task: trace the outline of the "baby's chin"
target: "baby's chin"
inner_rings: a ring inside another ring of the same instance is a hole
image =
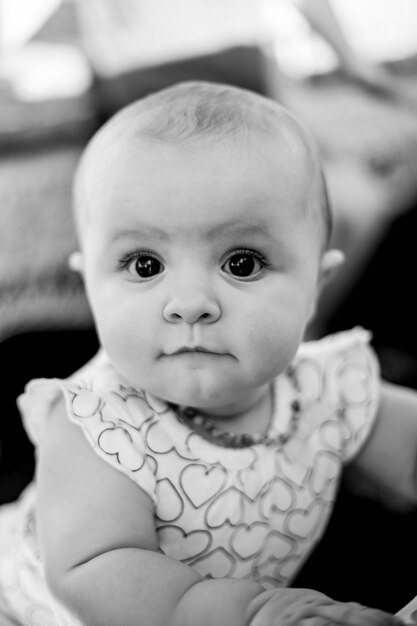
[[[207,413],[220,414],[224,412],[229,412],[229,408],[234,406],[238,402],[238,398],[231,394],[230,390],[224,391],[217,386],[205,385],[187,385],[187,389],[178,389],[178,387],[173,390],[162,390],[161,394],[155,394],[167,402],[180,406],[189,407]]]

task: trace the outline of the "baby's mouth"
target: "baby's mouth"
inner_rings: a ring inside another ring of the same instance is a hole
[[[184,355],[202,355],[223,357],[232,355],[224,351],[206,347],[207,346],[194,345],[192,346],[182,346],[174,350],[171,350],[163,353],[162,356],[168,357],[172,357]]]
[[[214,354],[218,354],[218,353],[201,346],[195,346],[193,347],[184,347],[180,348],[172,353],[174,355],[188,353],[201,353]]]

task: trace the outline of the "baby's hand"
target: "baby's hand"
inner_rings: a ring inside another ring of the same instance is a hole
[[[249,626],[304,626],[329,626],[333,624],[344,626],[400,626],[404,623],[395,616],[378,609],[370,608],[351,602],[338,602],[319,592],[307,589],[282,589],[264,592],[253,600],[251,608],[252,619]]]

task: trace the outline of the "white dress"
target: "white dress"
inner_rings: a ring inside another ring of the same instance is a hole
[[[118,471],[123,472],[151,497],[155,507],[155,516],[160,548],[164,553],[189,565],[205,577],[249,578],[268,588],[289,585],[322,535],[333,507],[343,465],[354,457],[365,441],[373,424],[379,399],[379,367],[369,343],[369,333],[359,328],[301,345],[291,366],[275,380],[275,410],[269,434],[277,436],[274,445],[262,443],[238,449],[222,447],[205,439],[179,420],[170,406],[126,385],[103,351],[78,373],[67,380],[32,380],[19,402],[26,429],[35,446],[41,446],[51,406],[58,393],[64,394],[69,419],[80,426],[95,452]],[[36,484],[27,488],[18,502],[4,507],[0,517],[0,587],[13,615],[29,626],[70,625],[77,623],[51,598],[44,581],[42,563],[38,555],[36,529]]]

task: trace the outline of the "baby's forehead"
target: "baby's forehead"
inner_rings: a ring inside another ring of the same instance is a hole
[[[174,115],[170,120],[166,107],[152,109],[139,102],[131,105],[114,116],[92,139],[80,163],[75,185],[75,202],[78,221],[82,218],[98,185],[110,186],[124,176],[124,171],[130,171],[151,153],[171,153],[173,159],[191,147],[198,154],[214,146],[221,160],[222,152],[227,153],[244,148],[250,151],[255,144],[259,154],[264,153],[272,156],[277,165],[277,181],[283,171],[290,179],[293,186],[309,188],[318,199],[322,195],[321,170],[315,145],[307,133],[285,109],[264,99],[252,106],[250,96],[249,101],[250,106],[235,104],[233,111],[223,110],[219,121],[215,116],[204,125],[190,117],[190,111],[184,104],[184,116],[179,115],[181,108],[176,110]],[[262,168],[265,160],[260,157],[257,167]],[[210,111],[204,114],[209,118]],[[227,118],[233,116],[233,120]]]
[[[216,169],[219,181],[223,180],[229,175],[228,166],[242,171],[246,169],[249,159],[254,172],[261,176],[267,169],[270,173],[271,186],[282,184],[302,190],[309,188],[318,171],[314,154],[300,134],[295,132],[290,121],[281,126],[279,134],[271,130],[270,134],[256,133],[235,133],[230,137],[214,136],[192,136],[180,142],[155,141],[137,132],[134,126],[121,121],[92,144],[81,165],[78,176],[79,198],[87,202],[96,195],[96,191],[104,188],[117,195],[118,190],[122,195],[124,185],[128,185],[129,181],[140,176],[146,186],[152,185],[157,173],[159,186],[163,186],[166,181],[164,176],[175,170],[177,175],[180,169],[186,177],[192,170],[199,181],[204,180],[207,167]],[[150,178],[142,177],[142,171],[150,173]]]
[[[90,174],[103,174],[107,177],[116,171],[115,164],[124,164],[133,159],[143,158],[149,152],[162,151],[169,147],[173,148],[172,153],[174,159],[179,152],[191,146],[196,153],[199,151],[206,152],[208,148],[215,146],[218,155],[229,153],[235,149],[240,150],[244,147],[249,150],[255,145],[266,145],[271,153],[271,146],[277,159],[281,158],[286,165],[291,160],[291,167],[306,177],[314,176],[319,167],[315,146],[294,119],[283,110],[271,116],[268,110],[267,119],[262,117],[262,108],[254,119],[258,121],[258,125],[254,123],[220,132],[215,127],[208,132],[191,132],[174,138],[167,133],[158,134],[149,126],[152,121],[152,116],[144,122],[141,113],[134,115],[134,108],[121,115],[117,115],[92,139],[78,168],[85,178]]]

